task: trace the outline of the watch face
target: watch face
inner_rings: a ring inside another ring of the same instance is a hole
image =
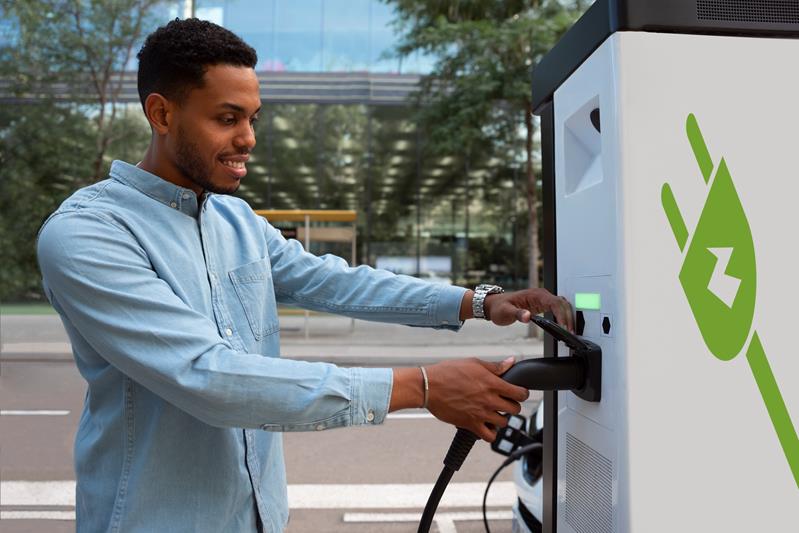
[[[476,287],[476,291],[484,292],[489,294],[498,293],[504,292],[504,289],[496,285],[488,284],[481,284]]]

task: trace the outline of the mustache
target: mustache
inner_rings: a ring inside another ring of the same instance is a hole
[[[240,155],[249,155],[253,152],[250,150],[245,148],[245,149],[240,150],[235,152],[227,153],[220,154],[220,158],[221,157]]]

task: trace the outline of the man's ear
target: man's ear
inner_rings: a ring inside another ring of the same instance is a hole
[[[145,114],[149,122],[155,133],[163,135],[168,132],[173,115],[174,109],[174,103],[165,98],[163,95],[156,93],[150,93],[145,100],[144,108]]]

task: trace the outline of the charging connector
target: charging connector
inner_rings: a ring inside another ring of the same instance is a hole
[[[566,390],[571,391],[586,401],[598,402],[601,398],[601,349],[598,345],[574,335],[554,322],[539,316],[533,316],[532,321],[556,339],[566,344],[570,351],[569,357],[553,357],[524,360],[516,364],[500,377],[511,383],[532,390],[550,391],[557,390]],[[437,508],[445,489],[455,472],[460,469],[478,437],[468,430],[458,428],[444,461],[444,467],[431,493],[419,524],[418,533],[428,533]]]

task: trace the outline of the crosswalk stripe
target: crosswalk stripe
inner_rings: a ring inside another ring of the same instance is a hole
[[[422,412],[418,413],[391,413],[386,415],[386,419],[433,419],[435,418],[431,413],[427,412]]]
[[[433,484],[293,484],[288,486],[289,507],[293,509],[358,509],[393,508],[398,509],[423,508],[432,489]],[[0,485],[0,500],[4,506],[75,506],[75,481],[2,481]],[[485,486],[485,482],[450,483],[440,503],[440,507],[480,507]],[[513,482],[498,482],[493,484],[488,499],[488,506],[510,507],[517,499]]]
[[[51,520],[74,521],[76,519],[74,511],[0,511],[0,520]]]
[[[68,410],[0,410],[0,416],[66,416],[71,412]]]

